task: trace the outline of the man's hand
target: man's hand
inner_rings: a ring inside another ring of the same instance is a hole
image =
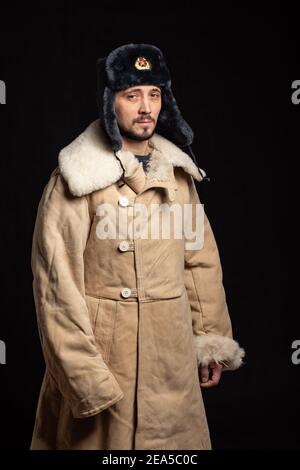
[[[208,366],[199,366],[199,371],[200,385],[203,387],[208,388],[214,386],[215,386],[219,383],[221,376],[223,367],[222,364],[219,364],[215,362],[211,362]]]

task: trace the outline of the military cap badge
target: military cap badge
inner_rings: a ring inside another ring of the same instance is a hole
[[[144,57],[138,57],[135,62],[135,67],[139,70],[150,70],[151,68],[150,62]]]

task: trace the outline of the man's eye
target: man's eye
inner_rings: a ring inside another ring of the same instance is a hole
[[[129,99],[135,98],[137,96],[135,95],[127,95]]]
[[[157,98],[161,97],[159,96],[161,95],[157,93],[153,93],[152,96],[152,97]]]

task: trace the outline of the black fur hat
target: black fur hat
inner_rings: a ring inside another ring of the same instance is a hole
[[[155,46],[147,44],[128,44],[119,47],[111,52],[107,57],[98,59],[96,64],[97,70],[97,101],[100,118],[100,121],[111,142],[112,148],[115,152],[122,147],[122,141],[117,122],[114,105],[116,92],[137,85],[154,85],[161,88],[162,98],[162,106],[157,123],[155,132],[165,137],[180,147],[189,146],[193,140],[193,131],[183,118],[178,107],[174,96],[171,89],[171,77],[161,50]]]

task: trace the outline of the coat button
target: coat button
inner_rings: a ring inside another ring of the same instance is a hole
[[[119,205],[123,207],[127,207],[129,203],[128,198],[125,196],[121,196],[119,199]]]
[[[123,252],[126,252],[127,251],[129,247],[129,243],[126,241],[121,241],[119,244],[119,250]]]
[[[129,288],[123,288],[121,292],[121,294],[124,298],[128,298],[131,294],[131,289]]]

